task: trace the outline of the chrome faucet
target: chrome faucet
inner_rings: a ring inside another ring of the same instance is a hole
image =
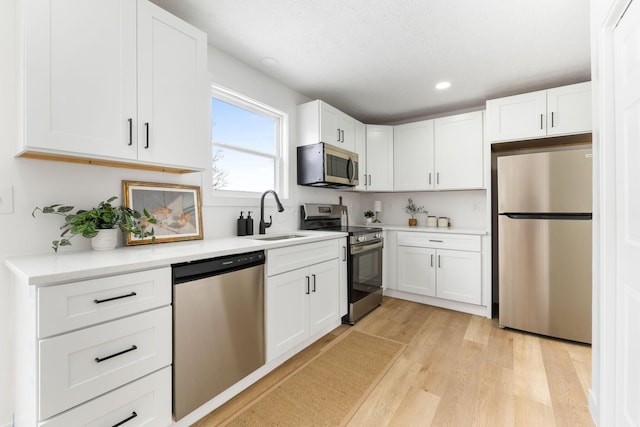
[[[272,216],[269,217],[269,221],[267,224],[264,220],[264,200],[265,196],[269,193],[273,194],[278,208],[278,212],[283,212],[284,208],[279,200],[278,196],[274,190],[267,190],[261,195],[260,211],[259,234],[265,234],[267,228],[269,228],[272,224]]]

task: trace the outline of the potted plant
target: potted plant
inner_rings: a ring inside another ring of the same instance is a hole
[[[411,217],[408,222],[409,226],[417,226],[417,220],[414,216],[419,213],[423,213],[427,214],[429,212],[424,209],[424,206],[420,206],[416,205],[412,198],[408,198],[408,202],[404,209],[405,212],[410,214]]]
[[[36,207],[31,214],[35,217],[36,210],[46,214],[54,214],[64,216],[65,222],[61,228],[60,240],[52,240],[52,248],[56,253],[60,246],[71,246],[70,239],[78,234],[86,238],[91,238],[93,250],[106,250],[115,249],[118,229],[130,233],[140,238],[151,237],[155,242],[154,229],[147,230],[148,224],[156,224],[156,219],[145,208],[143,214],[124,206],[115,206],[111,203],[118,198],[114,196],[105,201],[101,201],[98,206],[88,210],[79,210],[75,213],[72,213],[74,206],[56,204],[42,208]]]
[[[365,222],[367,224],[372,222],[373,218],[375,215],[373,211],[369,210],[368,210],[364,212]]]

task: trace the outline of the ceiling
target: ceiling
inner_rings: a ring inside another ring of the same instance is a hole
[[[366,123],[386,124],[480,107],[488,99],[590,80],[589,0],[271,0],[151,0],[156,4],[206,32],[210,44],[311,98],[319,98]],[[441,80],[451,81],[452,87],[439,92],[433,87]],[[264,64],[263,58],[274,58],[278,64]]]

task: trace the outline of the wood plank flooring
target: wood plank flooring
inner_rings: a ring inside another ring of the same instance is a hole
[[[593,426],[587,400],[591,368],[591,347],[499,328],[497,321],[397,299],[385,297],[383,305],[352,327],[357,330],[406,344],[406,349],[347,422],[347,426],[544,426]],[[211,427],[222,423],[311,359],[328,344],[347,330],[350,326],[341,326],[294,357],[195,425],[199,427]]]

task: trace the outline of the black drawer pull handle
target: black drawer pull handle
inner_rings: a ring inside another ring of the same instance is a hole
[[[441,240],[429,239],[430,242],[435,242],[442,243],[443,241]]]
[[[135,344],[130,348],[111,355],[101,358],[97,357],[95,358],[95,362],[100,363],[107,360],[124,354],[135,350],[138,348]]]
[[[136,292],[132,292],[129,294],[123,295],[105,299],[100,300],[96,299],[94,299],[94,303],[97,304],[120,299],[135,296],[137,295]]]
[[[138,415],[134,410],[131,415],[125,419],[113,425],[112,427],[118,427],[137,417]]]
[[[144,124],[146,130],[145,132],[146,136],[145,143],[145,147],[143,148],[148,149],[149,147],[149,124],[150,123],[146,122]]]
[[[133,131],[132,118],[130,118],[128,119],[129,131],[129,141],[128,145],[131,146],[133,143]]]

